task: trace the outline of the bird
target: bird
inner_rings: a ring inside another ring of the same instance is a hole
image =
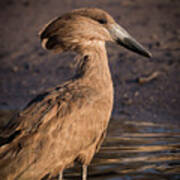
[[[49,178],[59,174],[59,180],[63,180],[63,173],[65,169],[71,167],[77,162],[82,165],[82,179],[87,180],[87,169],[93,158],[94,154],[98,152],[105,137],[113,107],[113,95],[114,93],[113,86],[106,49],[106,42],[114,42],[138,54],[148,58],[153,55],[139,43],[104,10],[96,8],[81,8],[70,11],[51,21],[43,27],[39,34],[42,47],[47,50],[57,53],[72,51],[76,53],[77,66],[75,75],[68,81],[53,88],[51,88],[38,95],[27,104],[24,109],[15,115],[0,132],[0,177],[4,180],[40,180],[47,176]]]

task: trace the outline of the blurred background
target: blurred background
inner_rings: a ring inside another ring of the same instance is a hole
[[[147,179],[178,179],[180,170],[180,57],[180,0],[65,0],[4,0],[0,2],[0,103],[0,117],[1,125],[8,121],[15,111],[20,110],[35,96],[46,89],[57,85],[72,77],[75,68],[74,53],[55,54],[43,50],[40,44],[38,33],[47,22],[52,19],[74,9],[84,7],[96,7],[104,9],[112,15],[116,21],[149,50],[153,55],[153,59],[147,59],[137,55],[117,45],[107,43],[108,58],[115,90],[115,97],[111,123],[109,129],[108,137],[100,153],[96,157],[90,171],[91,179]],[[77,171],[72,171],[66,176],[74,180],[74,176],[78,178],[79,174],[72,174]],[[128,150],[124,155],[124,149]]]

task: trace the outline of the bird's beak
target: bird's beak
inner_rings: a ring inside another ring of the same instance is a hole
[[[126,48],[143,56],[148,57],[152,57],[151,53],[147,50],[139,43],[130,35],[129,34],[127,31],[117,24],[112,24],[111,28],[109,30],[112,37],[116,42]]]

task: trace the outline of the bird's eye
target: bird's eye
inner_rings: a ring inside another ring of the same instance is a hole
[[[107,22],[107,20],[105,19],[100,19],[97,21],[101,24],[106,24]]]

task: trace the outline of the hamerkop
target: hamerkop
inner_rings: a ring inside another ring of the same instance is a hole
[[[113,86],[109,68],[105,45],[106,41],[116,42],[120,45],[149,58],[152,55],[134,39],[120,26],[115,21],[108,13],[100,9],[92,8],[82,8],[63,15],[50,22],[40,33],[40,37],[42,45],[45,49],[57,52],[72,51],[77,53],[78,66],[75,76],[70,80],[62,84],[39,95],[34,99],[19,113],[6,126],[1,133],[0,162],[0,178],[3,180],[38,180],[49,174],[49,178],[59,173],[59,179],[62,180],[63,170],[73,165],[74,161],[82,164],[82,179],[86,180],[87,176],[87,167],[90,163],[94,155],[99,149],[105,137],[108,124],[112,110],[113,102]]]

